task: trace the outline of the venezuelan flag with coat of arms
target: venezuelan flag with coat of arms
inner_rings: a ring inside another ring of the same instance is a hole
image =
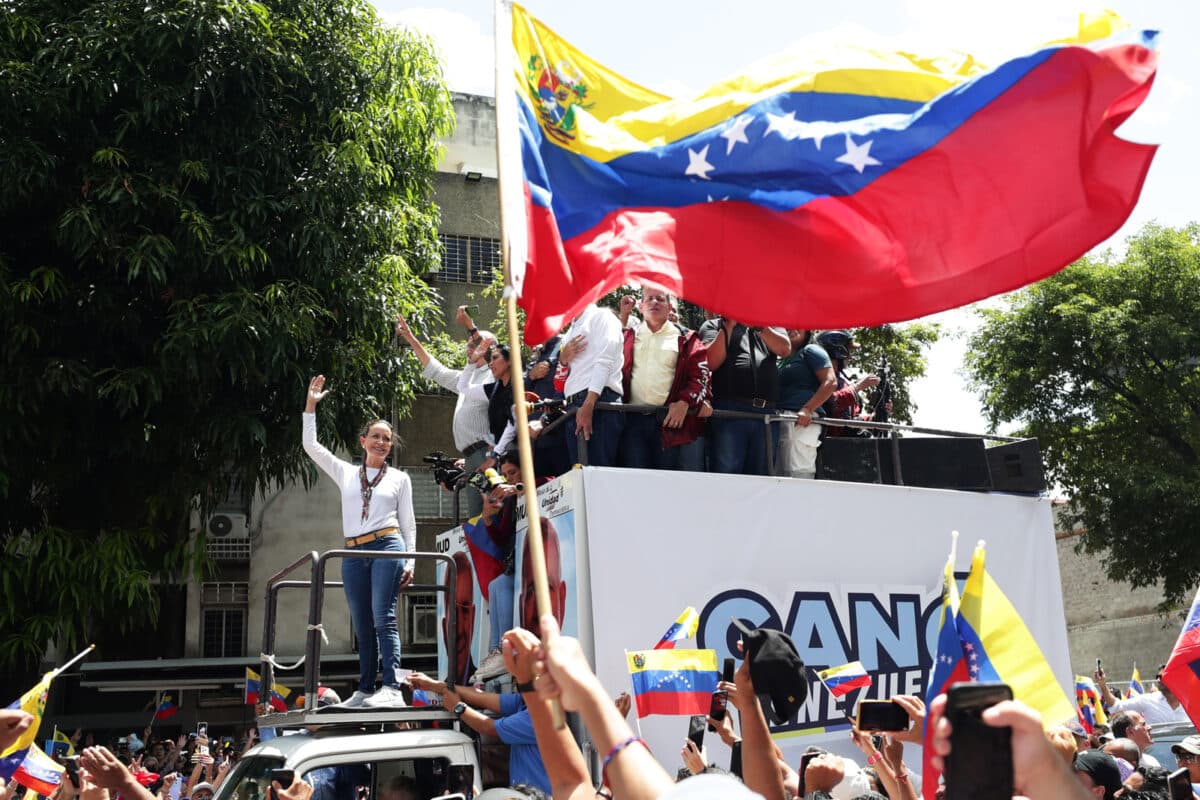
[[[638,718],[655,714],[672,715],[708,714],[712,694],[718,683],[717,657],[715,650],[673,649],[658,649],[626,653]]]
[[[43,716],[49,687],[55,673],[51,672],[45,674],[39,682],[19,699],[9,705],[7,709],[20,709],[32,715],[33,720],[29,727],[10,745],[0,755],[0,779],[9,780],[24,762],[31,748],[36,749],[35,743],[38,729]]]
[[[527,315],[526,340],[541,343],[601,295],[630,282],[658,287],[748,325],[818,328],[869,326],[921,316],[1017,288],[1058,271],[1121,227],[1137,199],[1155,147],[1120,140],[1114,131],[1144,100],[1156,71],[1155,32],[1122,32],[1125,23],[1111,14],[1082,18],[1078,34],[989,69],[967,54],[888,52],[843,46],[829,53],[795,52],[764,60],[691,98],[670,99],[612,71],[577,49],[519,5],[497,3],[498,35],[513,40],[497,42],[498,75],[511,74],[514,83],[497,87],[501,201],[512,281]]]

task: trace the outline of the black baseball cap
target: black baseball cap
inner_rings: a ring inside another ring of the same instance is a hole
[[[1116,793],[1123,788],[1119,767],[1115,759],[1110,755],[1100,750],[1088,750],[1077,753],[1074,759],[1073,771],[1088,774],[1094,785],[1105,787],[1105,800],[1112,800]]]
[[[750,674],[756,694],[767,696],[771,702],[763,706],[768,720],[778,725],[786,722],[795,716],[807,697],[808,685],[804,664],[792,639],[782,631],[753,627],[748,620],[734,618],[731,623],[741,631],[745,658],[749,661]]]

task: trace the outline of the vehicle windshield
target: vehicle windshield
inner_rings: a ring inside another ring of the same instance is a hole
[[[222,784],[215,795],[214,800],[263,800],[270,783],[270,770],[284,767],[283,759],[258,755],[241,759],[233,771]]]

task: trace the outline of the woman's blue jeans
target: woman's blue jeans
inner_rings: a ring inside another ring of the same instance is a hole
[[[398,688],[397,671],[400,665],[400,644],[396,614],[396,606],[399,586],[406,561],[401,559],[344,558],[342,562],[342,580],[354,630],[358,638],[360,672],[359,689],[368,694],[375,691],[378,665],[381,657],[383,668],[383,684]],[[404,548],[403,538],[398,535],[390,535],[361,546],[355,550],[403,552]]]
[[[499,650],[503,634],[513,627],[513,608],[515,585],[514,576],[501,573],[489,583],[490,631],[490,650]]]

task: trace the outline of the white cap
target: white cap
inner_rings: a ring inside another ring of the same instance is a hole
[[[710,773],[689,777],[675,784],[673,788],[660,796],[660,800],[706,800],[710,797],[714,800],[750,800],[754,798],[762,799],[762,795],[752,791],[736,778],[728,775]]]

